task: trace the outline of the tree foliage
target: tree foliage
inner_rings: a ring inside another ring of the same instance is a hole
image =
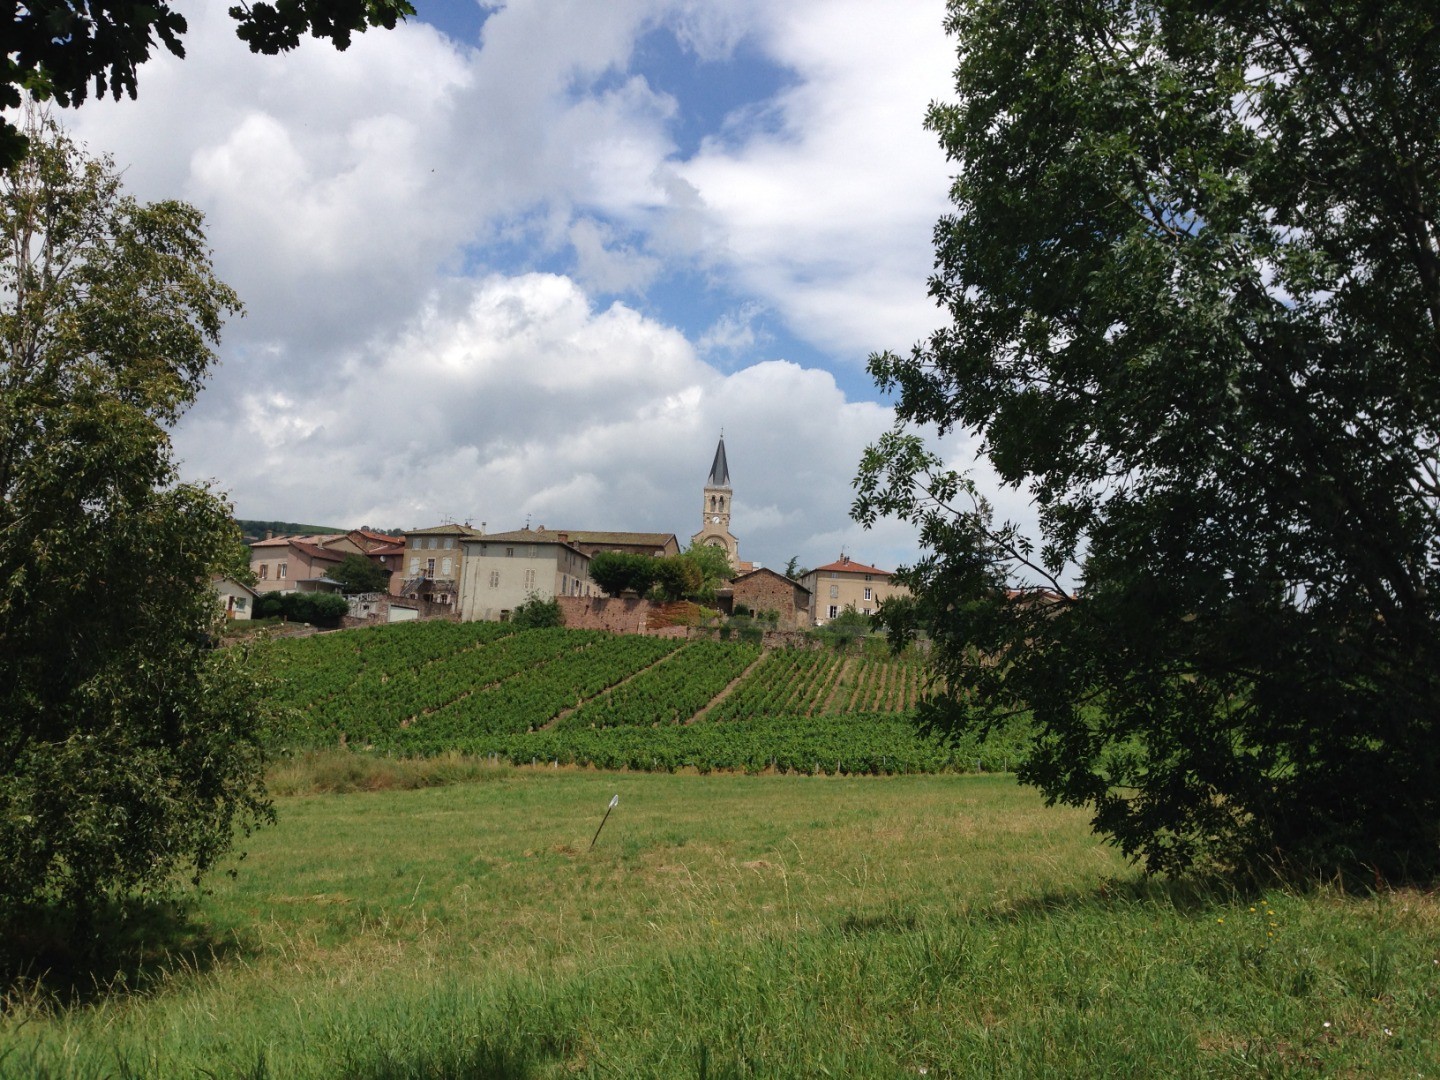
[[[349,594],[388,591],[391,573],[363,555],[353,553],[345,556],[339,564],[328,569],[325,576],[341,584],[342,593]]]
[[[692,542],[679,557],[691,561],[699,572],[700,582],[689,595],[704,602],[713,602],[717,589],[734,577],[735,571],[730,562],[728,552],[722,547]]]
[[[632,591],[639,595],[644,595],[654,582],[656,557],[635,553],[608,551],[600,551],[591,556],[588,570],[590,578],[609,595],[617,596],[626,591]]]
[[[918,601],[881,612],[894,631],[930,625],[943,687],[924,717],[940,731],[987,731],[1016,710],[1031,710],[1037,739],[1019,775],[1057,801],[1094,807],[1096,825],[1153,871],[1180,871],[1202,855],[1242,864],[1273,855],[1317,868],[1364,864],[1387,874],[1435,872],[1440,851],[1440,508],[1436,450],[1440,421],[1440,25],[1425,7],[1385,0],[1112,3],[1107,0],[952,0],[947,26],[960,42],[956,102],[931,106],[927,122],[956,166],[952,213],[938,224],[932,293],[950,320],[906,356],[876,355],[870,368],[908,423],[974,431],[1003,483],[1029,491],[1039,531],[997,520],[969,480],[946,469],[909,430],[896,430],[869,451],[861,467],[857,517],[897,514],[917,522],[928,554],[904,575]]]
[[[28,0],[6,5],[10,21],[0,66],[0,107],[19,107],[24,90],[41,100],[53,99],[62,106],[78,105],[86,99],[92,86],[97,96],[137,96],[137,67],[148,59],[158,43],[178,58],[185,55],[181,39],[187,30],[187,20],[164,0]],[[237,23],[237,34],[256,53],[274,54],[296,48],[303,34],[330,40],[341,51],[349,46],[352,35],[375,25],[389,29],[415,10],[407,0],[279,0],[234,5],[228,13]],[[24,137],[14,125],[0,117],[0,169],[24,153]]]
[[[511,612],[509,621],[521,629],[543,629],[564,627],[564,618],[558,600],[554,597],[544,599],[532,594]]]
[[[247,559],[226,503],[206,486],[177,483],[166,430],[193,400],[209,367],[224,315],[239,310],[235,294],[213,276],[198,211],[179,202],[140,204],[124,195],[112,164],[87,157],[48,122],[30,114],[31,155],[0,177],[0,641],[0,923],[31,901],[90,906],[109,896],[164,886],[177,869],[206,870],[231,847],[233,832],[266,820],[258,705],[242,651],[212,648],[220,617],[211,575],[240,572]]]
[[[325,627],[338,627],[340,619],[348,613],[349,605],[343,596],[332,593],[294,591],[281,593],[272,591],[261,594],[255,605],[254,614],[257,618],[283,617],[287,620]]]

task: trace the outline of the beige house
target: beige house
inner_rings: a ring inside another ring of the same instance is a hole
[[[463,570],[464,553],[463,542],[484,535],[483,531],[467,525],[451,523],[406,531],[397,569],[402,579],[397,595],[451,607],[458,603]]]
[[[338,565],[348,554],[364,554],[363,549],[343,533],[273,537],[251,544],[250,569],[256,576],[256,592],[273,592],[310,591],[329,587],[320,583],[327,570]]]
[[[593,596],[601,593],[588,576],[589,556],[565,532],[527,529],[463,539],[464,560],[458,600],[461,617],[468,621],[503,621],[516,608],[530,599],[548,600],[558,596]]]
[[[863,614],[874,614],[883,600],[896,595],[910,595],[909,590],[901,585],[890,583],[890,572],[857,562],[842,554],[838,561],[811,570],[802,580],[802,586],[810,591],[810,613],[815,625],[823,625],[850,607]]]

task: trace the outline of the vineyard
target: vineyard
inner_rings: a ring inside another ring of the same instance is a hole
[[[822,650],[782,649],[763,652],[754,644],[676,640],[561,629],[515,631],[504,624],[419,622],[271,642],[261,648],[279,750],[341,745],[391,755],[424,756],[455,751],[523,764],[573,765],[650,770],[774,770],[850,774],[1009,769],[1017,753],[1013,744],[992,740],[982,753],[972,746],[944,744],[918,734],[908,716],[924,691],[925,667],[916,658]]]

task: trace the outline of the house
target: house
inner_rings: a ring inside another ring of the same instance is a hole
[[[784,630],[805,629],[813,625],[810,609],[811,593],[805,586],[775,571],[765,568],[760,568],[735,577],[730,586],[732,610],[743,606],[756,614],[775,612],[779,615],[778,628]]]
[[[212,579],[212,584],[225,615],[226,619],[247,620],[252,618],[254,605],[259,595],[257,591],[227,576],[220,576]]]
[[[462,620],[504,621],[515,608],[531,599],[549,600],[557,596],[593,596],[601,592],[588,575],[590,556],[564,532],[528,529],[469,537],[461,542],[464,560],[458,600]]]
[[[344,534],[323,534],[317,535],[272,537],[252,544],[250,567],[256,578],[256,592],[324,591],[331,585],[324,572],[339,564],[348,554],[364,554],[363,550]]]
[[[431,527],[406,531],[398,569],[403,578],[397,595],[455,609],[458,604],[464,557],[463,541],[484,535],[482,530],[456,523],[447,523]]]
[[[810,594],[810,614],[815,625],[823,625],[850,607],[863,614],[874,614],[883,600],[895,595],[911,595],[905,586],[890,584],[890,572],[858,562],[843,554],[837,561],[811,570],[801,581]]]
[[[537,530],[532,530],[538,534],[564,535],[574,545],[587,555],[608,551],[665,557],[679,554],[680,550],[677,537],[672,533],[656,533],[576,530],[547,530],[542,526]]]

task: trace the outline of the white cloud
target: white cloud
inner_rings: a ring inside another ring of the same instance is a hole
[[[141,69],[139,101],[91,103],[65,117],[92,145],[113,151],[141,198],[184,197],[204,210],[219,273],[247,302],[247,316],[228,327],[221,368],[175,440],[190,475],[212,476],[234,492],[241,515],[352,524],[428,524],[448,515],[513,528],[528,514],[545,524],[690,532],[699,526],[699,490],[723,426],[736,484],[736,528],[745,558],[822,562],[845,550],[883,565],[910,557],[909,526],[886,525],[867,536],[846,517],[860,450],[890,425],[890,410],[875,402],[847,400],[829,371],[778,361],[758,321],[762,313],[844,370],[877,347],[905,347],[937,322],[925,293],[931,223],[944,208],[947,167],[920,121],[927,101],[945,95],[954,52],[941,32],[942,0],[887,5],[880,34],[875,9],[852,0],[801,0],[782,6],[743,0],[516,0],[490,11],[477,46],[457,44],[423,23],[360,36],[345,54],[314,42],[285,57],[253,57],[235,38],[223,5],[196,5],[184,62],[161,57]],[[663,25],[707,62],[724,62],[741,44],[787,69],[786,90],[738,109],[687,159],[673,137],[685,104],[631,65],[638,40]],[[697,315],[667,309],[662,284],[694,269],[715,292],[692,342],[678,328]],[[627,303],[596,306],[599,296],[625,296]]]

